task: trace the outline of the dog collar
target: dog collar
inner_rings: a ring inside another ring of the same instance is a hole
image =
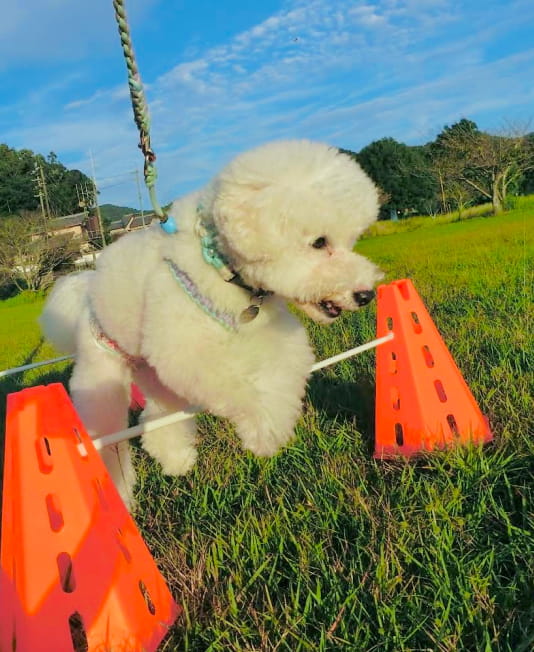
[[[202,210],[200,206],[197,209],[198,219],[196,225],[196,232],[200,239],[202,254],[205,261],[216,269],[225,281],[230,282],[236,275],[234,271],[230,268],[228,260],[221,253],[218,248],[216,239],[217,233],[214,224],[206,225],[202,219]]]
[[[226,257],[220,252],[217,242],[217,233],[215,225],[212,223],[207,224],[203,219],[205,214],[202,206],[200,203],[197,207],[197,213],[198,217],[195,229],[200,239],[202,254],[205,261],[216,269],[225,281],[234,284],[250,293],[250,305],[240,314],[240,322],[245,323],[251,321],[258,315],[261,306],[265,297],[272,295],[273,293],[262,288],[254,288],[245,283],[239,273],[234,271]]]
[[[168,258],[164,258],[175,279],[184,291],[200,309],[216,321],[226,329],[235,332],[238,330],[238,322],[233,314],[217,310],[210,298],[201,294],[198,287],[187,273],[178,267],[175,262]]]

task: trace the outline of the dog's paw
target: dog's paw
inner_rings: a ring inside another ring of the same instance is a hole
[[[292,435],[281,441],[273,438],[262,438],[258,437],[250,438],[242,438],[242,444],[244,449],[249,451],[258,457],[271,457],[277,454],[288,442],[292,437]]]
[[[142,446],[146,452],[159,462],[165,475],[176,476],[184,475],[191,470],[197,460],[197,451],[195,445],[195,428],[194,423],[185,422],[181,424],[173,424],[145,434],[142,438]]]
[[[196,462],[198,455],[196,448],[192,446],[173,450],[167,452],[164,458],[157,460],[161,463],[163,474],[171,476],[179,476],[184,475],[192,469]]]
[[[258,457],[271,457],[276,454],[294,438],[294,424],[292,419],[290,424],[282,424],[286,427],[277,426],[269,423],[267,419],[260,420],[254,419],[252,420],[236,422],[236,430],[242,444],[243,449],[249,451]]]

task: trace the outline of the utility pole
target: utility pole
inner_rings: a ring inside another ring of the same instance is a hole
[[[88,238],[90,241],[90,224],[88,210],[88,203],[85,198],[83,194],[83,186],[80,184],[76,184],[75,189],[76,187],[77,203],[78,207],[81,208],[84,216],[84,222],[81,226],[86,228],[88,234]]]
[[[94,192],[94,197],[95,207],[97,215],[102,244],[102,248],[106,247],[105,246],[105,241],[102,223],[102,219],[99,205],[98,200],[98,191],[96,181],[94,160],[92,150],[90,150],[90,155],[92,171],[92,177]]]
[[[41,177],[39,173],[39,166],[37,162],[35,162],[34,170],[35,176],[34,180],[35,180],[37,188],[37,192],[34,197],[39,197],[40,204],[43,221],[43,224],[46,225],[47,216],[46,214],[44,202],[44,197],[41,182]]]
[[[39,197],[43,222],[43,228],[46,234],[48,230],[48,221],[51,216],[50,206],[47,188],[42,165],[36,161],[34,168],[35,177],[34,177],[37,187],[37,194],[34,196]]]
[[[136,180],[138,195],[138,197],[140,208],[142,220],[143,228],[145,227],[145,223],[143,207],[142,198],[141,188],[139,176],[139,171],[136,167],[135,172]]]
[[[93,205],[95,201],[94,196],[94,189],[89,189],[88,185],[86,180],[81,188],[82,197],[83,197],[85,201],[87,206]]]
[[[47,210],[47,216],[51,218],[51,213],[48,192],[47,187],[42,166],[40,163],[39,166],[41,181],[43,190],[44,200]]]
[[[91,201],[91,197],[87,187],[87,182],[84,183],[76,184],[76,190],[78,205],[82,210],[83,213],[88,217],[88,208],[92,202]]]
[[[76,184],[75,188],[76,190],[77,199],[77,203],[78,207],[83,209],[84,213],[86,210],[86,202],[83,193],[83,188],[80,184]]]

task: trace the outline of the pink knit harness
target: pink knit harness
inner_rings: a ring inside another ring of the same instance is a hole
[[[96,316],[93,309],[91,307],[90,314],[90,326],[92,334],[96,344],[102,349],[120,356],[125,361],[127,365],[133,368],[137,368],[147,363],[146,360],[141,356],[132,355],[127,352],[114,340],[106,334]]]

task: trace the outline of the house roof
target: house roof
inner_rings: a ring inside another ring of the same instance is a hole
[[[50,221],[49,226],[54,230],[59,230],[75,226],[81,226],[87,218],[86,213],[82,212],[82,213],[73,214],[56,218]]]
[[[149,226],[154,218],[157,217],[152,213],[150,214],[145,214],[144,216],[138,215],[133,216],[131,215],[124,218],[129,218],[126,222],[125,226],[131,229],[138,228],[145,226]],[[131,218],[131,222],[129,221]]]
[[[123,229],[124,227],[122,220],[123,219],[118,219],[120,220],[115,220],[111,222],[110,221],[109,228],[111,230]]]
[[[156,217],[154,213],[148,213],[143,216],[136,214],[128,214],[117,220],[112,221],[109,225],[109,229],[112,231],[124,229],[130,230],[140,228],[144,226],[149,226]]]

